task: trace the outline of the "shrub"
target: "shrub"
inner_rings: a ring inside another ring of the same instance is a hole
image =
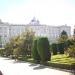
[[[70,57],[74,57],[75,59],[75,44],[73,45],[71,45],[68,49],[68,51],[67,51]]]
[[[64,43],[59,43],[58,45],[58,49],[60,54],[64,54]]]
[[[52,46],[52,50],[54,56],[55,55],[57,54],[57,44],[53,43],[55,44],[50,45]]]
[[[50,60],[50,56],[51,56],[50,52],[49,48],[50,49],[48,38],[44,37],[42,37],[38,39],[37,44],[38,53],[39,53],[42,63],[43,62]]]
[[[9,56],[13,54],[13,48],[11,43],[6,43],[5,48],[5,52],[3,53],[7,56]]]
[[[15,48],[13,51],[14,58],[17,59],[18,59],[19,55],[20,57],[21,51],[19,48]]]
[[[4,48],[0,48],[0,56],[4,56],[5,49]]]
[[[71,39],[72,40],[67,40],[68,48],[70,45],[74,45],[75,41]]]
[[[32,56],[35,61],[38,62],[40,61],[40,57],[37,50],[37,40],[34,40],[33,45],[32,52]]]
[[[21,36],[22,41],[21,45],[22,53],[23,56],[31,56],[31,54],[32,46],[35,35],[35,33],[34,32],[30,30],[26,30],[26,32],[22,33],[22,38]]]

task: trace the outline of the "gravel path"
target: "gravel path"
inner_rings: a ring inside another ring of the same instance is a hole
[[[3,75],[73,75],[69,72],[63,71],[56,69],[50,68],[50,67],[37,64],[33,64],[21,61],[15,61],[8,58],[6,58],[0,57],[0,69],[3,73]]]

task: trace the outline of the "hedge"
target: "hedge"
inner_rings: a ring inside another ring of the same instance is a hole
[[[59,43],[58,45],[58,49],[60,54],[64,54],[64,43]]]
[[[57,48],[58,50],[57,46],[58,48],[58,44],[53,43],[51,46],[52,46],[52,49],[53,55],[56,55],[58,51]]]
[[[35,62],[39,62],[40,61],[40,57],[37,50],[37,40],[38,39],[34,40],[32,50],[32,56],[35,61]]]
[[[40,37],[42,38],[39,38],[37,42],[37,46],[38,52],[40,56],[42,62],[49,61],[51,57],[50,48],[48,38],[44,37]]]

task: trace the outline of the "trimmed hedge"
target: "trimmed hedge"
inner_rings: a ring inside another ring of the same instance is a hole
[[[4,56],[5,49],[4,48],[0,48],[0,56]]]
[[[53,54],[54,55],[58,54],[59,51],[59,54],[64,54],[64,50],[66,47],[65,48],[65,43],[60,43],[58,44],[54,43],[51,45]]]
[[[35,61],[35,62],[39,62],[41,60],[37,50],[37,40],[34,40],[33,45],[32,52],[32,56]]]
[[[58,47],[57,44],[54,43],[50,46],[52,46],[52,49],[53,55],[57,55],[57,50],[58,52],[57,47]]]
[[[49,49],[50,49],[48,38],[44,37],[40,37],[42,38],[39,38],[37,42],[37,46],[38,52],[40,56],[42,62],[49,61],[51,57],[51,54]]]
[[[58,49],[60,54],[64,54],[64,43],[59,43],[58,45]]]

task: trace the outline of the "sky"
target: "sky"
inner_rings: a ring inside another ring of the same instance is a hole
[[[41,24],[52,25],[62,25],[66,24],[71,26],[72,28],[75,24],[75,0],[0,0],[0,19],[4,22],[6,22],[14,24],[26,24],[30,22],[33,17],[34,17],[39,20]]]

